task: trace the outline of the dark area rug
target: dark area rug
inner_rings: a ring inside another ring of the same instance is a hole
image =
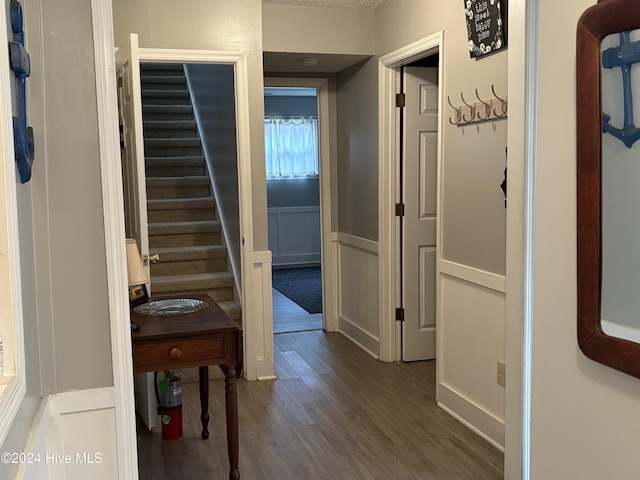
[[[322,297],[321,274],[321,267],[316,267],[291,268],[283,269],[273,269],[272,274],[272,286],[277,290],[300,306],[310,314],[322,313]]]

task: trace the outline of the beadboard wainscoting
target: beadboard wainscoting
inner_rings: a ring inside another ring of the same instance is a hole
[[[497,362],[505,362],[504,316],[505,312],[505,277],[442,259],[439,263],[439,284],[438,365],[438,405],[499,449],[504,451],[505,407],[505,388],[497,383]]]
[[[268,207],[268,235],[269,247],[272,252],[272,261],[274,266],[293,266],[313,263],[318,265],[321,260],[320,206],[298,206],[294,207]]]
[[[16,477],[26,480],[59,479],[75,479],[110,480],[118,478],[118,462],[116,434],[115,396],[113,386],[95,389],[72,391],[47,396],[42,400],[24,452],[26,461],[20,463],[20,468]]]
[[[378,293],[378,247],[377,242],[338,232],[337,236],[338,244],[337,266],[338,278],[338,305],[339,331],[360,346],[374,357],[378,358],[380,349],[379,333],[380,329]]]

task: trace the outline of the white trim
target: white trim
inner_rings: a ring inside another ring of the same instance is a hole
[[[379,254],[379,247],[377,242],[367,239],[344,233],[338,232],[336,238],[339,243],[347,245],[353,247],[375,254]]]
[[[256,302],[255,309],[256,315],[261,314],[255,320],[253,334],[255,356],[255,372],[251,377],[244,375],[249,380],[275,378],[274,355],[272,288],[272,254],[269,250],[254,252],[252,262],[254,284],[251,289],[251,300]]]
[[[51,423],[51,402],[52,396],[46,396],[41,401],[37,411],[24,449],[24,453],[35,455],[39,454],[41,458],[45,456],[49,450],[47,442],[48,442],[47,434]],[[49,470],[48,466],[40,464],[30,464],[25,462],[19,465],[15,479],[36,479],[49,478]]]
[[[269,344],[264,342],[263,335],[268,335],[269,324],[272,332],[272,312],[262,312],[264,292],[264,277],[259,274],[254,278],[253,226],[251,158],[248,83],[248,73],[246,53],[239,51],[223,51],[176,49],[139,48],[139,61],[169,63],[213,63],[234,65],[234,72],[236,104],[237,143],[239,204],[240,214],[240,229],[242,240],[241,256],[242,286],[243,298],[242,303],[244,327],[244,374],[247,379],[254,380],[258,375],[267,376],[273,375],[273,371],[269,371],[272,364],[273,350],[261,353],[261,345],[269,349]],[[254,291],[256,285],[260,287],[262,294],[247,294]]]
[[[439,265],[440,274],[448,275],[448,276],[464,280],[471,283],[493,290],[503,293],[506,291],[506,280],[505,276],[482,270],[447,260],[440,260]]]
[[[361,328],[353,322],[341,316],[339,320],[339,328],[338,332],[347,338],[375,359],[379,359],[379,355],[375,352],[379,350],[379,341],[372,335]]]
[[[133,372],[126,265],[124,218],[124,210],[118,124],[117,96],[115,83],[116,73],[113,40],[113,27],[111,2],[91,0],[93,30],[100,156],[104,221],[107,276],[109,304],[112,358],[114,382],[112,403],[115,407],[118,470],[120,478],[138,479],[138,471],[133,382]]]
[[[400,142],[398,125],[399,121],[399,112],[395,105],[395,94],[400,91],[401,79],[397,69],[402,66],[439,51],[439,105],[443,106],[444,44],[444,32],[440,31],[379,58],[378,78],[379,82],[379,142],[378,201],[379,213],[378,217],[379,229],[378,243],[379,253],[379,286],[380,360],[385,361],[400,360],[399,328],[395,319],[395,309],[399,301],[397,297],[399,250],[397,243],[399,223],[395,215],[395,204],[399,201],[397,162]],[[441,171],[442,145],[442,109],[440,109],[438,123],[438,170]],[[439,172],[437,181],[438,201],[438,219],[441,206],[439,198],[441,181]],[[439,241],[436,249],[440,249]]]
[[[503,453],[504,451],[504,436],[505,426],[504,422],[493,416],[475,404],[461,393],[441,382],[439,384],[439,397],[438,406],[488,442]]]
[[[2,159],[0,163],[0,221],[3,225],[0,237],[0,283],[3,299],[0,309],[0,331],[4,338],[4,376],[0,377],[0,446],[4,441],[26,392],[22,292],[17,207],[17,174],[13,141],[11,79],[12,73],[7,66],[0,76],[0,144]],[[9,66],[8,50],[4,48],[0,57],[0,61]],[[2,28],[0,35],[0,42],[6,46],[8,41],[6,28]],[[3,8],[0,17],[1,25],[7,25],[6,8]]]
[[[236,51],[195,50],[185,49],[169,49],[147,48],[139,48],[139,58],[141,62],[181,63],[206,63],[229,64],[234,64],[241,60],[245,56],[244,52]]]
[[[505,343],[505,359],[510,368],[510,375],[505,394],[505,457],[504,470],[505,478],[529,480],[530,476],[530,441],[532,361],[533,295],[533,222],[536,130],[537,104],[537,80],[538,0],[512,0],[509,5],[509,19],[510,33],[508,53],[508,74],[509,120],[508,137],[509,207],[507,211],[506,233],[507,237],[506,248]]]
[[[264,82],[264,87],[301,87],[317,89],[318,112],[320,200],[321,228],[321,258],[323,305],[323,312],[332,312],[337,310],[337,296],[333,287],[336,283],[337,275],[335,256],[335,250],[332,246],[332,225],[331,194],[338,189],[332,175],[336,170],[334,164],[335,160],[331,154],[330,117],[329,98],[329,84],[327,78],[285,78],[265,77]],[[336,315],[323,315],[323,326],[326,331],[335,331],[338,327]]]

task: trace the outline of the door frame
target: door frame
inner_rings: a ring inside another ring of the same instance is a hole
[[[249,114],[248,77],[245,52],[235,52],[204,50],[139,48],[139,63],[219,64],[232,65],[234,69],[236,108],[236,127],[239,209],[240,213],[240,233],[242,240],[241,255],[241,277],[240,282],[242,290],[244,371],[247,378],[254,379],[258,376],[256,363],[257,353],[256,343],[252,339],[264,330],[263,315],[258,313],[263,310],[263,306],[257,295],[248,295],[254,285],[253,279],[253,223],[251,165]],[[268,342],[268,332],[264,331],[265,341],[265,354],[271,353],[271,365],[273,362],[273,342]]]
[[[105,227],[105,247],[107,258],[112,356],[116,433],[119,478],[138,478],[137,448],[133,384],[133,370],[129,321],[130,314],[127,290],[124,220],[124,209],[120,160],[115,59],[113,41],[112,2],[92,0],[92,19],[95,59],[99,140],[103,191],[103,207]],[[245,378],[252,379],[273,377],[273,349],[272,318],[270,297],[265,299],[265,291],[271,287],[271,282],[264,272],[267,266],[270,274],[270,252],[255,252],[253,244],[253,226],[248,81],[246,52],[207,51],[142,48],[140,52],[140,60],[167,63],[221,63],[235,65],[236,111],[240,208],[240,225],[243,242],[241,253],[244,324],[243,344]],[[257,286],[262,287],[253,295],[246,294]]]
[[[395,211],[395,204],[401,202],[399,183],[400,179],[399,164],[400,148],[402,144],[400,125],[401,111],[396,107],[395,95],[401,92],[403,78],[400,67],[439,52],[438,73],[438,109],[437,198],[436,259],[440,258],[441,240],[441,180],[443,119],[444,31],[440,31],[379,58],[378,72],[379,88],[379,158],[378,185],[379,211],[378,215],[379,231],[379,263],[380,359],[387,362],[400,361],[402,357],[401,342],[401,325],[395,318],[395,308],[400,305],[400,291],[399,286],[401,259],[399,241],[400,223]],[[436,332],[439,328],[440,312],[436,304]],[[440,350],[439,342],[440,336],[436,333],[436,348]],[[436,261],[436,275],[439,276],[439,267]],[[436,290],[437,299],[439,294]]]
[[[320,204],[321,230],[321,258],[323,309],[323,328],[327,331],[336,331],[338,327],[338,318],[337,303],[338,293],[337,270],[337,243],[332,232],[332,195],[332,186],[338,185],[333,179],[337,168],[332,168],[332,159],[336,157],[331,154],[331,142],[329,96],[329,78],[264,77],[264,87],[294,87],[317,88],[318,115]]]

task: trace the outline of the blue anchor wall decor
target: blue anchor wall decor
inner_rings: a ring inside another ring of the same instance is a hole
[[[23,15],[22,6],[18,0],[10,0],[10,16],[13,35],[13,41],[10,41],[10,59],[11,69],[15,73],[17,85],[18,107],[18,117],[13,116],[14,142],[15,156],[21,183],[25,183],[30,180],[34,155],[34,140],[32,127],[28,127],[26,108],[26,79],[30,74],[30,57],[24,46],[25,42],[23,27]]]
[[[631,42],[630,36],[630,32],[620,32],[620,45],[606,50],[602,53],[602,59],[603,67],[609,69],[616,67],[620,67],[622,71],[624,103],[624,124],[622,129],[614,127],[609,123],[611,117],[603,112],[602,116],[603,126],[603,131],[612,135],[619,139],[630,149],[640,137],[640,129],[634,125],[632,96],[631,73],[631,66],[636,63],[640,62],[640,42]]]

